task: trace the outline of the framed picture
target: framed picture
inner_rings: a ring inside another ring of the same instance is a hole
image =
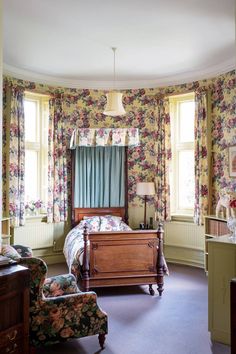
[[[229,176],[232,177],[236,177],[236,145],[232,146],[230,146],[229,149]]]

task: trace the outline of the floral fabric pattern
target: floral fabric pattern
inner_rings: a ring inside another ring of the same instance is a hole
[[[8,108],[6,101],[6,90],[13,85],[29,91],[48,94],[61,100],[61,109],[55,110],[57,118],[59,113],[63,118],[63,150],[60,146],[60,140],[54,142],[55,156],[61,160],[63,153],[64,169],[57,164],[55,168],[60,176],[53,180],[53,164],[49,164],[49,174],[52,182],[49,193],[53,193],[53,184],[55,191],[55,214],[60,214],[58,210],[60,206],[62,219],[67,211],[66,198],[68,205],[71,205],[71,161],[69,145],[73,130],[83,128],[96,129],[98,138],[104,133],[104,129],[121,128],[138,129],[140,142],[139,146],[128,146],[128,192],[129,208],[142,207],[142,201],[136,194],[136,182],[154,181],[157,177],[157,190],[163,200],[161,189],[162,185],[167,187],[163,193],[168,196],[168,184],[164,170],[168,169],[168,165],[171,160],[171,152],[168,148],[168,141],[164,152],[164,141],[160,141],[163,137],[163,128],[159,133],[159,126],[160,114],[157,102],[158,98],[190,92],[196,92],[203,87],[208,90],[211,103],[212,131],[212,159],[213,163],[212,178],[212,203],[211,207],[213,214],[218,200],[220,190],[224,189],[236,192],[236,180],[229,177],[228,164],[228,146],[236,144],[236,120],[235,113],[236,103],[235,86],[236,82],[234,70],[215,78],[172,86],[149,89],[123,90],[123,100],[127,114],[123,116],[111,117],[102,114],[106,101],[106,91],[98,90],[59,88],[16,79],[9,77],[4,78],[4,117]],[[148,204],[156,203],[158,215],[161,219],[168,218],[169,210],[168,201],[159,202],[159,197],[149,199]],[[5,191],[3,197],[7,195],[5,170],[3,165],[3,183]],[[51,195],[49,209],[53,221],[53,199]],[[3,143],[6,144],[5,133],[3,128]],[[50,140],[53,141],[53,131],[50,130]],[[168,113],[162,119],[168,121]],[[51,149],[50,158],[53,158],[53,149]],[[55,101],[50,107],[57,106]],[[56,125],[58,119],[54,117]],[[65,200],[65,204],[59,200]],[[168,131],[165,138],[169,136]],[[160,160],[162,165],[158,166]],[[8,212],[8,207],[4,209]],[[59,219],[58,215],[55,220]]]
[[[94,216],[92,217],[84,217],[84,218],[77,226],[78,229],[83,229],[86,224],[87,227],[89,232],[98,231],[100,228],[101,220],[99,216]]]
[[[208,198],[209,184],[208,175],[209,171],[208,160],[208,148],[207,119],[207,91],[202,88],[202,89],[195,92],[195,125],[194,129],[195,147],[195,194],[194,217],[194,221],[199,225],[204,225],[204,217],[208,212]]]
[[[37,347],[54,344],[72,338],[78,338],[98,334],[107,334],[107,314],[101,310],[97,304],[97,298],[95,292],[76,292],[75,278],[71,275],[66,280],[66,276],[59,276],[58,281],[56,276],[51,280],[46,280],[47,268],[46,264],[42,260],[35,258],[22,258],[21,263],[30,269],[30,342],[32,346]],[[51,290],[52,290],[48,298],[47,296]],[[69,285],[69,290],[65,287]]]
[[[70,141],[70,149],[74,149],[78,146],[111,146],[109,145],[116,146],[139,146],[139,130],[136,128],[126,128],[128,129],[120,128],[113,129],[105,128],[92,129],[84,128],[75,129],[72,134]]]
[[[68,152],[67,147],[67,139],[65,127],[64,116],[62,108],[62,96],[54,96],[49,102],[49,109],[50,113],[49,118],[49,126],[48,145],[49,147],[48,158],[48,209],[47,216],[48,222],[55,222],[66,221],[68,216],[68,202],[67,179],[67,156]]]
[[[11,226],[19,226],[25,224],[25,202],[24,197],[25,185],[24,180],[25,170],[25,148],[24,115],[24,107],[23,103],[24,93],[23,89],[16,86],[10,85],[10,87],[4,89],[4,104],[3,127],[3,186],[3,212],[11,217]],[[9,102],[7,109],[6,106],[6,102]]]
[[[77,286],[75,278],[72,274],[66,274],[64,275],[60,275],[48,278],[46,278],[43,287],[43,293],[44,297],[48,298],[49,297],[54,297],[58,296],[71,294],[80,292],[79,288]]]
[[[17,252],[21,257],[32,257],[33,255],[32,249],[31,248],[27,246],[17,245],[12,245],[12,246]]]
[[[162,98],[158,100],[157,115],[157,162],[155,182],[156,186],[156,207],[157,219],[160,221],[170,220],[171,217],[170,212],[170,191],[169,178],[171,158],[171,131],[169,109],[169,100],[166,98]]]
[[[2,245],[1,250],[1,254],[4,256],[9,258],[13,260],[20,261],[18,260],[22,257],[21,256],[17,251],[16,249],[9,245]]]
[[[108,215],[106,216],[101,216],[100,218],[101,222],[99,231],[128,231],[132,229],[128,226],[128,225],[123,222],[121,217],[111,216],[113,215]]]

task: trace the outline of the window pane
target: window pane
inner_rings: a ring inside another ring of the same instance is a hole
[[[181,102],[179,106],[179,121],[180,141],[181,143],[186,142],[193,142],[194,140],[194,123],[195,105],[194,101],[190,101],[186,102]]]
[[[25,122],[25,140],[28,142],[36,142],[37,140],[37,103],[33,101],[24,100],[24,104]]]
[[[190,150],[185,150],[187,151],[180,151],[179,154],[179,205],[179,209],[186,209],[193,208],[194,206],[194,156],[194,152]]]
[[[26,201],[36,200],[39,199],[38,190],[38,154],[36,151],[30,150],[26,150],[25,153],[25,191]]]

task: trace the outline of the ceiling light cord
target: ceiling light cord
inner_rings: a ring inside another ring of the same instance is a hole
[[[113,90],[115,90],[116,86],[116,49],[117,49],[116,47],[112,47],[113,52],[114,56],[113,67]]]

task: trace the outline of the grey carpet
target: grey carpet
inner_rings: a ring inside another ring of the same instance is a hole
[[[109,332],[107,336],[105,349],[100,351],[97,336],[83,338],[37,350],[37,354],[100,354],[188,354],[230,354],[230,347],[219,343],[211,342],[208,330],[207,279],[202,269],[176,265],[169,265],[170,271],[170,276],[165,278],[165,290],[161,299],[157,294],[153,297],[149,295],[148,286],[97,289],[99,305],[108,313],[109,323]],[[50,275],[65,273],[66,269],[63,265],[49,266]]]

